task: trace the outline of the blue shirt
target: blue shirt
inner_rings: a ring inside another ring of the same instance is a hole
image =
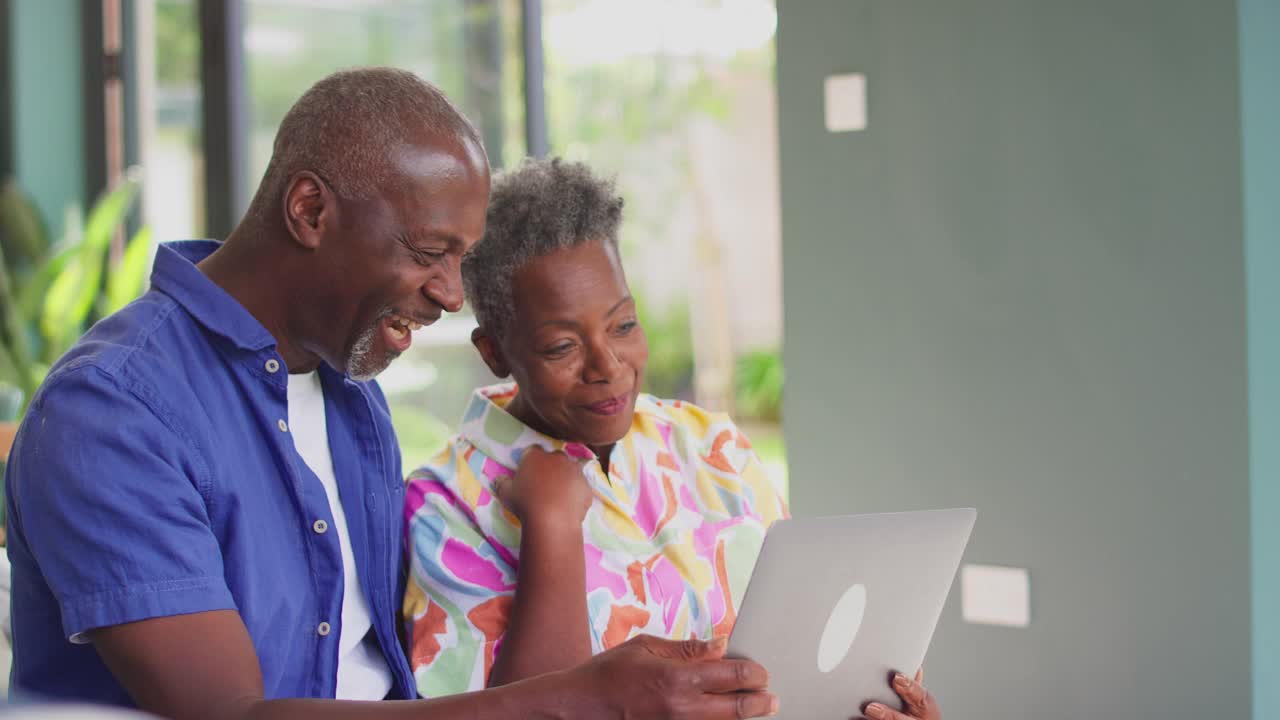
[[[12,566],[13,684],[14,690],[128,706],[132,700],[79,635],[87,630],[156,617],[224,609],[239,610],[257,651],[267,697],[335,697],[344,578],[339,541],[324,488],[296,450],[287,423],[287,372],[272,335],[244,308],[194,266],[219,244],[195,240],[160,247],[148,294],[95,326],[54,367],[34,399],[17,436],[6,473],[9,555]],[[375,382],[357,382],[322,365],[329,443],[358,570],[379,641],[395,679],[394,695],[413,698],[413,683],[396,628],[396,611],[405,586],[401,565],[404,488],[397,445],[386,400]]]

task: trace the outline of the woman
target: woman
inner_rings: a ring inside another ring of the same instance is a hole
[[[585,165],[555,161],[530,161],[493,183],[485,236],[463,263],[464,288],[480,325],[471,338],[491,371],[516,383],[478,389],[465,412],[458,436],[431,463],[410,475],[406,509],[411,577],[404,610],[411,627],[410,656],[422,695],[435,696],[477,689],[570,667],[637,634],[706,639],[728,636],[767,527],[787,513],[746,438],[725,415],[640,393],[648,350],[620,262],[617,235],[623,204],[610,183],[595,177]],[[903,677],[896,690],[917,695],[925,718],[923,689]]]

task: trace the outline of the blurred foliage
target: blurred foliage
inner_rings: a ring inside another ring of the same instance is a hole
[[[246,3],[248,33],[270,37],[283,34],[298,45],[284,48],[248,49],[247,57],[252,129],[261,142],[272,136],[291,105],[315,82],[334,71],[353,67],[387,65],[409,70],[430,81],[451,97],[482,131],[492,164],[501,167],[506,156],[519,157],[523,152],[523,112],[519,4],[513,0],[385,0],[379,2],[309,8],[297,4],[251,0]],[[252,169],[265,168],[267,157],[253,157]],[[188,41],[184,39],[174,47],[179,53]],[[193,26],[188,35],[198,39]],[[269,151],[268,145],[254,151]]]
[[[0,383],[19,388],[28,402],[50,367],[80,337],[91,322],[116,311],[141,294],[145,286],[151,248],[150,231],[144,227],[131,237],[121,257],[108,261],[111,240],[124,223],[141,187],[136,174],[130,174],[115,188],[100,196],[82,226],[74,210],[63,238],[56,243],[50,241],[44,223],[30,198],[10,179],[0,184],[0,309]]]
[[[781,416],[784,380],[784,370],[780,352],[773,350],[759,350],[746,353],[738,358],[735,376],[735,401],[739,415],[774,422],[781,422]]]
[[[155,5],[156,74],[159,85],[177,86],[186,84],[193,78],[199,78],[200,38],[198,29],[197,4],[195,0],[158,0]]]
[[[649,347],[649,357],[645,373],[645,391],[660,398],[679,399],[692,399],[693,389],[694,354],[687,303],[674,303],[659,311],[647,302],[643,294],[637,289],[633,294],[636,300],[638,316]]]
[[[407,398],[398,398],[389,403],[401,452],[403,463],[403,471],[406,475],[429,460],[444,447],[453,433],[450,425],[417,403]]]

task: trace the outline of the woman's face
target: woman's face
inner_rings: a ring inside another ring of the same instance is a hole
[[[603,242],[591,241],[533,259],[513,275],[512,286],[515,314],[501,343],[502,361],[521,389],[509,410],[525,423],[550,436],[595,447],[612,445],[629,431],[648,356],[647,343],[618,258]]]

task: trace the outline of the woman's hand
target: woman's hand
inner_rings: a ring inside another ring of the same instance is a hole
[[[921,684],[923,677],[922,670],[918,670],[914,682],[901,674],[896,674],[891,684],[894,690],[904,700],[905,712],[896,711],[879,703],[871,703],[864,710],[864,714],[873,720],[941,720],[941,712],[935,699]]]
[[[501,502],[526,526],[533,525],[543,527],[579,527],[592,503],[592,491],[583,473],[583,462],[562,452],[549,452],[533,445],[525,450],[514,476],[500,478],[494,485],[494,490]]]
[[[592,491],[583,473],[583,463],[562,452],[549,453],[534,446],[526,450],[514,475],[494,481],[494,491],[500,500],[522,522],[517,585],[507,627],[487,683],[492,687],[575,666],[591,658],[592,648],[587,604],[582,521],[592,501]]]

